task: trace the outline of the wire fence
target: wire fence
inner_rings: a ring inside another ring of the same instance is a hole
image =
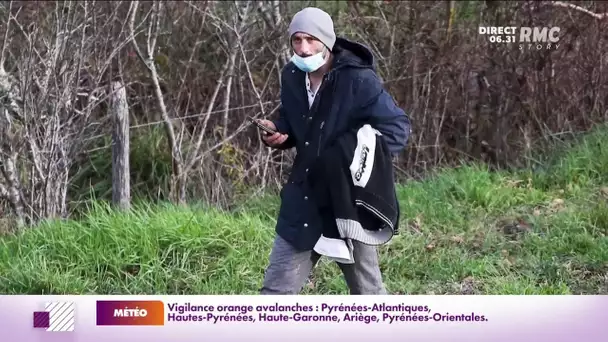
[[[260,106],[260,102],[256,104],[248,105],[224,109],[201,113],[185,115],[186,116],[174,117],[169,120],[183,120],[193,118],[202,117],[213,114],[224,113],[228,110],[231,111],[254,108]],[[129,126],[130,130],[162,124],[164,124],[164,120],[157,121],[146,123]],[[249,125],[242,125],[230,136],[223,141],[215,145],[215,148],[225,142],[231,139],[243,130]],[[83,142],[87,142],[101,138],[106,137],[108,134],[98,134],[83,140]],[[103,146],[94,148],[84,152],[88,153],[109,148],[114,144],[108,144]],[[261,105],[276,104],[280,104],[280,100],[271,101],[261,102]],[[268,112],[268,116],[274,112],[280,107],[277,105],[274,109]],[[259,112],[251,117],[256,117],[261,113]]]

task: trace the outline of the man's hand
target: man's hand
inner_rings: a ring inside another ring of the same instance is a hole
[[[282,134],[278,132],[271,135],[270,135],[265,132],[261,132],[263,133],[263,137],[262,138],[266,144],[267,144],[271,147],[275,148],[282,144],[287,140],[288,136],[287,134]],[[259,123],[276,131],[276,127],[275,127],[274,123],[268,120],[258,120]]]

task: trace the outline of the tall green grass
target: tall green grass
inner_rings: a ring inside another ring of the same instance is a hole
[[[608,293],[608,155],[606,130],[597,130],[567,148],[558,151],[538,169],[507,172],[492,172],[483,165],[470,165],[442,171],[423,181],[399,185],[398,190],[403,216],[401,235],[380,249],[381,267],[390,293],[425,294],[535,294]],[[117,212],[101,202],[93,203],[83,219],[48,222],[14,236],[0,238],[0,293],[53,294],[243,294],[256,293],[261,285],[274,233],[274,220],[279,203],[274,195],[248,201],[231,213],[201,206],[178,207],[164,204],[138,204],[129,212]],[[336,264],[321,259],[303,293],[330,294],[345,294],[347,289]]]

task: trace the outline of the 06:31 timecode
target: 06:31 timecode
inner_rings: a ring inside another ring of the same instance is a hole
[[[516,41],[515,35],[504,35],[506,36],[500,35],[489,35],[488,40],[489,38],[489,42],[494,43],[515,43]]]

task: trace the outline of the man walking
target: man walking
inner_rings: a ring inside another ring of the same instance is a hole
[[[276,236],[260,294],[298,294],[320,257],[313,249],[323,232],[323,226],[327,221],[319,215],[307,176],[319,154],[337,137],[357,123],[363,124],[368,123],[381,133],[392,154],[397,154],[405,148],[410,134],[410,120],[385,90],[374,68],[374,57],[368,48],[358,43],[335,36],[333,21],[327,13],[317,8],[308,7],[295,14],[289,27],[290,41],[294,54],[290,62],[282,69],[281,104],[279,119],[272,121],[263,119],[259,122],[278,132],[263,138],[266,145],[278,149],[296,148],[297,155],[288,180],[281,192],[281,205],[276,228]],[[338,263],[351,294],[386,294],[375,247],[353,241],[354,264]]]

